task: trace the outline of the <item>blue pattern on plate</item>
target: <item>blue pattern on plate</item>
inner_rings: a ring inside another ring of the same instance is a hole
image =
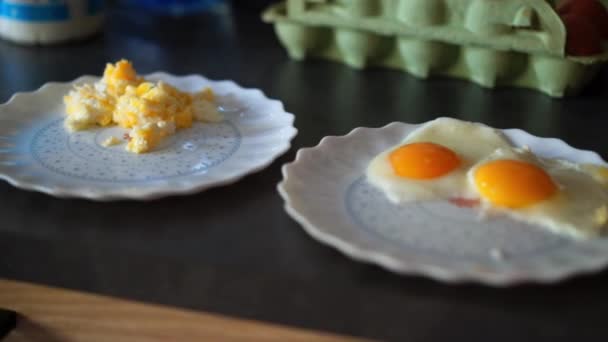
[[[490,250],[498,248],[510,259],[524,258],[546,253],[572,242],[572,240],[546,231],[538,227],[517,223],[505,217],[497,217],[480,220],[474,210],[456,207],[444,201],[418,202],[405,205],[396,205],[390,202],[383,193],[367,182],[364,176],[355,181],[348,187],[345,198],[346,209],[352,221],[361,229],[373,237],[403,249],[442,257],[465,259],[490,259]],[[453,225],[453,221],[460,224]]]
[[[30,154],[39,165],[55,174],[86,181],[121,183],[132,183],[158,181],[204,173],[228,159],[237,151],[241,143],[241,135],[235,125],[229,121],[212,124],[195,123],[192,128],[181,130],[161,143],[154,151],[138,155],[125,151],[125,143],[110,147],[104,147],[100,144],[110,135],[122,138],[125,131],[117,127],[103,128],[69,133],[63,126],[63,118],[53,120],[35,131],[32,138],[28,140]]]

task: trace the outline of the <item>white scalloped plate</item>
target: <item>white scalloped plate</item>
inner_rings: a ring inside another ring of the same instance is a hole
[[[59,197],[75,197],[96,200],[129,199],[151,199],[169,195],[194,193],[212,187],[231,183],[250,173],[263,169],[290,148],[290,142],[297,132],[293,126],[294,116],[285,111],[281,102],[269,99],[258,89],[243,89],[232,81],[212,81],[198,75],[176,76],[158,72],[145,76],[151,80],[162,80],[186,91],[196,91],[208,86],[217,94],[219,110],[224,113],[226,120],[218,124],[195,123],[192,128],[181,130],[165,141],[153,152],[137,155],[124,151],[124,144],[108,148],[101,146],[101,142],[110,135],[122,137],[125,131],[118,127],[102,128],[69,134],[63,127],[64,108],[62,98],[74,84],[96,81],[98,77],[84,76],[70,83],[47,83],[35,92],[15,94],[6,104],[0,105],[0,178],[19,188],[38,191]]]
[[[353,259],[376,264],[396,273],[422,275],[445,282],[477,282],[499,287],[524,282],[552,283],[572,275],[597,271],[608,265],[608,238],[577,241],[548,232],[538,227],[523,224],[504,217],[496,217],[480,220],[473,209],[460,208],[443,201],[414,203],[398,206],[388,201],[383,194],[368,184],[365,178],[365,171],[370,160],[379,153],[399,143],[419,125],[393,123],[381,128],[358,128],[345,136],[324,138],[318,146],[299,150],[295,161],[283,167],[283,180],[277,187],[285,202],[286,211],[314,238],[337,249]],[[506,129],[505,133],[515,146],[529,145],[535,153],[547,157],[557,157],[577,162],[606,164],[595,152],[578,150],[557,139],[539,138],[517,129]]]

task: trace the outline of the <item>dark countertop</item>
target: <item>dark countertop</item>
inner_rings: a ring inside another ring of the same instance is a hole
[[[359,126],[381,126],[392,121],[421,122],[443,115],[483,122],[500,128],[519,127],[535,135],[559,137],[578,148],[595,150],[608,158],[607,114],[608,74],[605,70],[579,98],[555,100],[533,91],[506,89],[490,91],[462,81],[437,79],[425,82],[399,72],[377,69],[359,72],[339,64],[322,61],[300,63],[289,60],[278,43],[270,26],[261,23],[256,12],[223,11],[178,21],[112,11],[104,34],[85,42],[49,47],[27,48],[0,41],[0,102],[6,101],[16,91],[32,91],[48,81],[67,81],[84,74],[99,74],[105,63],[123,57],[132,59],[141,73],[163,70],[177,74],[199,73],[213,79],[232,79],[244,86],[260,88],[269,96],[283,101],[288,111],[295,113],[299,132],[292,149],[270,167],[235,184],[188,196],[167,198],[150,202],[123,201],[107,203],[56,199],[46,195],[18,190],[0,181],[0,277],[21,280],[230,315],[378,339],[435,341],[467,339],[501,341],[544,340],[560,341],[608,339],[604,321],[608,313],[608,273],[575,278],[554,286],[529,285],[500,289],[471,285],[446,285],[418,277],[398,276],[375,267],[355,262],[310,238],[283,212],[282,201],[276,191],[281,165],[293,159],[297,148],[316,145],[324,135],[342,135]]]
[[[16,313],[13,311],[8,310],[0,308],[0,340],[8,334],[11,330],[15,328],[17,321]]]

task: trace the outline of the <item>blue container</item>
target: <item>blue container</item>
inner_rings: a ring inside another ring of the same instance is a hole
[[[103,20],[104,0],[82,0],[78,1],[62,0],[0,0],[0,37],[24,44],[47,44],[85,37],[100,30]]]
[[[224,0],[122,0],[120,3],[125,6],[141,9],[159,14],[163,14],[179,16],[193,14],[207,10],[212,6],[223,1]]]

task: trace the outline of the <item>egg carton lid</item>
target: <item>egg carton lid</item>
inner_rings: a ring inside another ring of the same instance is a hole
[[[500,1],[478,0],[391,0],[387,1],[373,0],[328,1],[322,0],[288,0],[269,7],[261,16],[266,23],[293,23],[302,25],[357,30],[387,36],[416,38],[453,44],[486,47],[498,50],[549,55],[565,58],[583,64],[594,64],[608,61],[608,44],[603,44],[603,53],[591,56],[565,56],[566,28],[551,3],[545,0],[506,0]],[[441,5],[444,10],[443,21],[439,23],[424,24],[416,23],[420,19],[408,20],[407,16],[412,13],[418,17],[425,11],[441,10],[428,7],[430,3]]]

